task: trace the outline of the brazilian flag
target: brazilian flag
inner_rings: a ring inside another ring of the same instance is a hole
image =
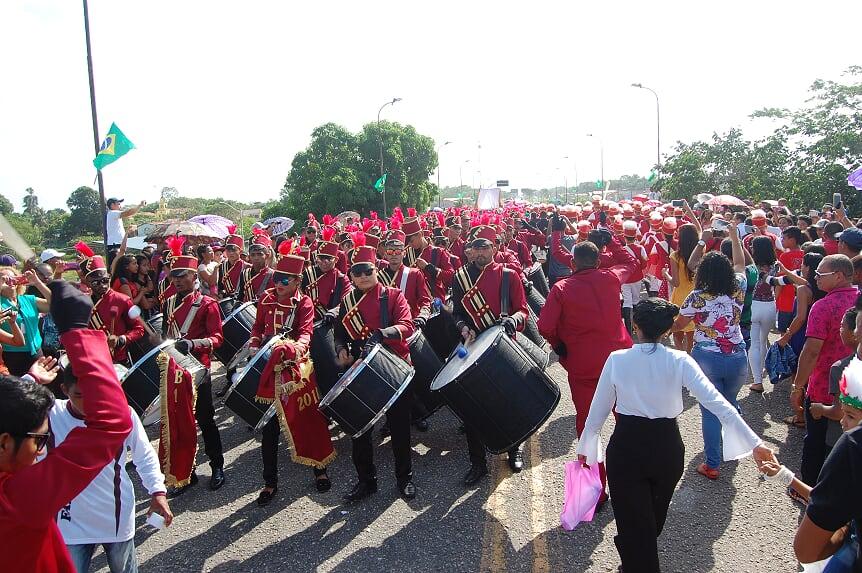
[[[383,193],[385,189],[385,185],[388,173],[384,173],[382,177],[377,180],[374,185],[374,189],[381,193]]]
[[[604,186],[604,184],[603,180],[600,179],[595,182],[595,187],[597,190],[601,190]]]
[[[100,148],[99,152],[93,161],[94,166],[99,170],[112,163],[136,147],[134,145],[113,122]]]

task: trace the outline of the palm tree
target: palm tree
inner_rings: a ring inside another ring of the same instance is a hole
[[[32,217],[35,212],[39,209],[39,203],[38,198],[33,188],[28,187],[25,191],[26,194],[23,200],[24,209],[23,211],[25,215]]]

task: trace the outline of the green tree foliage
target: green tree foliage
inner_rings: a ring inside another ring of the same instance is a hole
[[[70,210],[70,215],[66,221],[68,236],[73,237],[83,234],[102,234],[103,230],[101,203],[98,191],[86,186],[82,186],[73,191],[66,202]]]
[[[794,210],[818,207],[830,201],[834,192],[842,193],[850,210],[858,210],[862,203],[846,182],[847,173],[862,164],[862,66],[853,66],[845,72],[846,83],[817,80],[810,87],[810,96],[805,106],[798,110],[767,108],[754,112],[751,117],[776,122],[773,134],[756,141],[748,141],[738,128],[723,134],[714,134],[710,142],[677,143],[672,154],[666,161],[656,188],[661,190],[665,199],[678,198],[690,199],[699,193],[728,194],[754,200],[786,198]]]
[[[25,196],[23,200],[23,212],[36,226],[44,224],[44,212],[39,205],[38,197],[34,189],[28,187],[25,191]]]
[[[14,207],[12,203],[4,196],[0,194],[0,214],[6,216],[14,211]]]
[[[366,125],[358,135],[330,122],[313,130],[310,146],[295,155],[279,201],[266,204],[262,217],[287,216],[303,221],[310,211],[319,217],[326,213],[336,214],[347,209],[366,213],[373,210],[382,212],[384,196],[372,187],[380,175],[379,158],[381,136],[383,141],[387,207],[391,208],[397,205],[425,210],[436,197],[436,186],[427,180],[437,165],[437,155],[431,138],[417,133],[413,127],[391,122],[381,122],[379,131],[376,123]]]
[[[68,246],[71,240],[76,237],[69,235],[69,227],[67,222],[70,217],[69,213],[63,209],[57,208],[45,212],[43,218],[43,223],[41,227],[44,242],[47,247],[59,248]]]

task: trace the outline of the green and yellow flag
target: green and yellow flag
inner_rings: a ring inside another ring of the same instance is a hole
[[[134,145],[113,122],[101,146],[99,152],[93,161],[94,166],[99,170],[112,163],[136,147]]]
[[[382,177],[381,177],[376,181],[374,185],[374,189],[381,193],[384,191],[385,187],[386,179],[388,174],[384,173]]]
[[[604,186],[604,182],[600,179],[595,182],[595,187],[597,190],[601,190]]]

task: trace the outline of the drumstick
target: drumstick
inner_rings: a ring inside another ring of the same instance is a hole
[[[0,233],[2,233],[2,240],[17,254],[25,261],[35,257],[35,253],[32,249],[21,237],[9,223],[4,216],[0,213]]]

